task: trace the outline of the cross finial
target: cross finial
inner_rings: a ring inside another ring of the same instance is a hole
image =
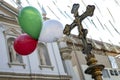
[[[91,16],[89,17],[93,16],[94,11],[95,7],[94,5],[89,5],[86,7],[86,11],[81,15],[80,16],[78,11],[79,7],[79,4],[73,4],[73,6],[71,11],[72,15],[73,13],[75,18],[74,21],[73,20],[72,24],[68,25],[70,24],[66,24],[65,28],[63,32],[64,34],[69,35],[70,35],[71,30],[75,27],[77,26],[78,27],[79,35],[78,36],[81,40],[82,38],[83,44],[84,49],[83,47],[83,53],[87,53],[86,54],[90,53],[91,49],[92,49],[92,45],[89,43],[87,43],[86,37],[88,32],[86,28],[85,30],[82,25],[82,22],[86,17]]]

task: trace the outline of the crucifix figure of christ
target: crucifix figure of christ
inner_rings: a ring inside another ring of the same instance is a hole
[[[96,80],[102,80],[102,70],[104,69],[104,65],[100,64],[96,64],[97,62],[97,61],[94,54],[91,53],[92,48],[92,44],[87,42],[86,35],[87,37],[88,30],[83,28],[82,23],[82,22],[85,18],[89,16],[92,17],[95,9],[95,6],[93,5],[88,5],[85,12],[83,14],[79,15],[78,8],[79,10],[79,4],[73,4],[73,6],[71,11],[72,15],[73,13],[75,18],[73,21],[70,25],[68,24],[65,25],[65,30],[64,28],[63,33],[67,35],[68,36],[69,36],[72,29],[76,27],[78,27],[78,31],[79,33],[78,38],[81,39],[82,39],[83,44],[83,48],[82,52],[87,55],[86,56],[86,58],[85,56],[87,63],[88,67],[89,66],[85,71],[86,74],[88,74],[92,75],[92,78]]]

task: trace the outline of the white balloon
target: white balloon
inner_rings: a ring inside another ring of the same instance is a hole
[[[46,20],[48,21],[44,21],[43,24],[42,30],[40,34],[39,40],[43,42],[53,42],[57,40],[63,36],[63,27],[62,23],[58,22],[60,21],[54,20]]]

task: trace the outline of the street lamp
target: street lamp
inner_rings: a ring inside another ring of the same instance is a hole
[[[82,39],[83,44],[83,48],[82,50],[83,54],[87,55],[85,57],[85,58],[87,62],[88,67],[89,66],[85,71],[86,74],[89,74],[93,76],[91,77],[95,80],[102,80],[102,70],[104,69],[104,65],[100,64],[97,64],[97,61],[94,54],[91,53],[92,48],[92,44],[87,42],[87,38],[86,38],[88,31],[88,30],[83,28],[82,23],[82,22],[86,17],[91,16],[89,17],[93,16],[94,10],[95,10],[95,6],[93,5],[88,5],[85,12],[81,15],[79,16],[78,10],[79,8],[79,4],[73,4],[73,6],[71,11],[72,15],[73,13],[75,18],[74,20],[70,25],[68,24],[65,25],[65,28],[63,32],[65,34],[68,36],[69,36],[72,29],[77,26],[78,28],[79,33],[78,38],[81,39]]]

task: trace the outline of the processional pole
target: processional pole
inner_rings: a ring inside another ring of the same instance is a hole
[[[88,5],[85,12],[81,15],[79,16],[78,10],[79,8],[79,4],[73,4],[73,6],[71,11],[72,15],[73,13],[75,18],[74,20],[70,25],[68,24],[65,25],[65,28],[63,32],[65,34],[68,36],[69,36],[72,29],[77,26],[78,28],[79,33],[78,38],[81,39],[82,39],[83,46],[82,53],[86,55],[85,58],[87,62],[88,67],[89,66],[85,71],[85,73],[91,75],[94,80],[103,80],[102,77],[102,70],[104,69],[104,65],[100,64],[97,64],[97,61],[94,54],[91,53],[92,48],[92,44],[87,42],[87,38],[86,38],[88,31],[88,30],[83,28],[82,23],[82,22],[85,18],[89,16],[92,17],[95,9],[95,6],[93,5]]]

